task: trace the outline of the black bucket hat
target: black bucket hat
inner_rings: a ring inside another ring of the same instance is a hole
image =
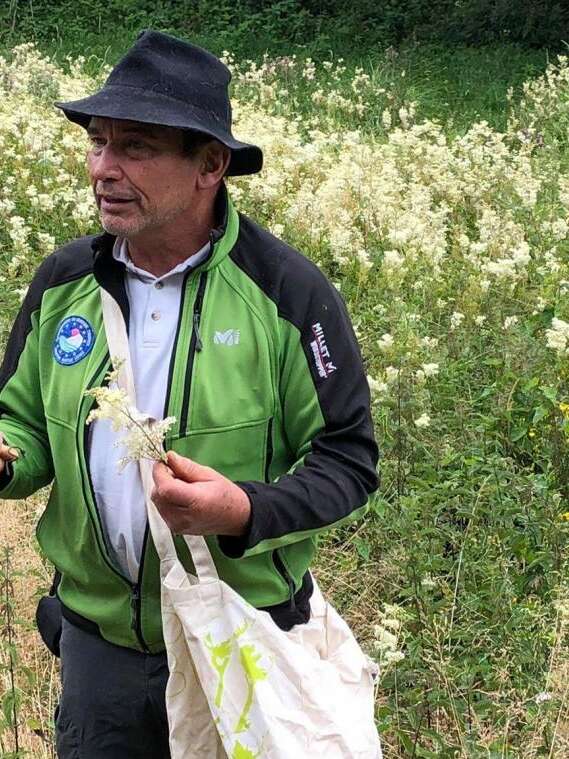
[[[129,120],[201,132],[211,136],[230,148],[232,154],[227,175],[240,175],[256,173],[262,169],[263,155],[259,147],[236,140],[231,133],[231,106],[227,89],[232,75],[228,68],[217,58],[206,50],[163,33],[149,30],[141,33],[133,46],[112,70],[102,89],[93,95],[76,101],[54,103],[69,120],[86,128],[92,116]]]

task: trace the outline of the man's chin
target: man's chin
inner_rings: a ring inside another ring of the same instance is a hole
[[[131,220],[123,219],[117,216],[113,216],[109,214],[101,214],[100,217],[101,225],[106,232],[114,236],[127,239],[132,236],[137,234],[141,229],[141,225]]]

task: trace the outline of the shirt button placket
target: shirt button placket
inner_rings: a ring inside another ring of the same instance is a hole
[[[165,303],[165,287],[163,281],[154,282],[150,289],[145,320],[145,343],[156,345],[161,343],[161,334],[163,330],[163,317],[166,313],[164,309]]]

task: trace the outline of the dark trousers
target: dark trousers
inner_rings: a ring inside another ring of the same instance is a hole
[[[64,619],[61,641],[62,695],[56,718],[56,738],[58,759],[169,759],[168,728],[165,701],[165,691],[168,675],[166,654],[150,655],[113,645],[72,625]]]

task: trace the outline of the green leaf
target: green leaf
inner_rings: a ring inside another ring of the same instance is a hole
[[[525,427],[519,427],[514,429],[510,437],[513,443],[526,436],[529,428]]]
[[[550,410],[544,406],[540,406],[535,409],[532,420],[532,424],[536,424],[543,419],[549,415]]]
[[[539,378],[533,377],[521,385],[522,390],[525,394],[536,388],[539,384]]]
[[[551,403],[555,405],[557,401],[557,389],[553,387],[541,387],[541,392]]]
[[[370,557],[370,546],[369,542],[365,540],[360,538],[355,538],[354,542],[357,552],[361,558],[362,558],[366,561],[368,561]]]

